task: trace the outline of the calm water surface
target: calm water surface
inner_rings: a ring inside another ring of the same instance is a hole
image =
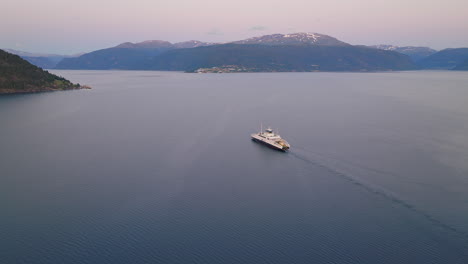
[[[95,89],[0,97],[0,263],[313,263],[468,263],[468,74],[460,72],[189,74],[170,72],[82,71],[53,71],[73,81],[90,85]],[[250,141],[249,134],[258,130],[260,122],[278,129],[293,147],[289,153],[280,153]]]

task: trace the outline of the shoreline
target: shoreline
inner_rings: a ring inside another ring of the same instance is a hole
[[[34,88],[22,90],[10,89],[4,89],[0,88],[0,96],[3,95],[23,94],[37,93],[46,92],[65,91],[74,90],[89,89],[93,89],[89,86],[85,85],[82,85],[78,86],[72,86],[64,89],[56,88]]]

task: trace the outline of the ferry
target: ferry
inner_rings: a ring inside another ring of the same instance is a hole
[[[282,151],[288,151],[290,147],[289,143],[283,139],[282,139],[280,135],[276,133],[270,128],[268,128],[263,131],[262,127],[259,133],[257,133],[251,134],[251,138],[252,140],[266,145],[274,149]]]

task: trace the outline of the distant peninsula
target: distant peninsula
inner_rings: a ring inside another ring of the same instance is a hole
[[[79,84],[74,84],[68,80],[50,73],[32,64],[16,55],[0,50],[0,94],[32,93],[51,91],[57,91],[81,89],[90,89],[90,86],[83,86]]]

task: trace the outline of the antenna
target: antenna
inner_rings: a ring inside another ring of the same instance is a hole
[[[261,128],[260,132],[261,134],[263,130],[263,126],[261,121]]]

